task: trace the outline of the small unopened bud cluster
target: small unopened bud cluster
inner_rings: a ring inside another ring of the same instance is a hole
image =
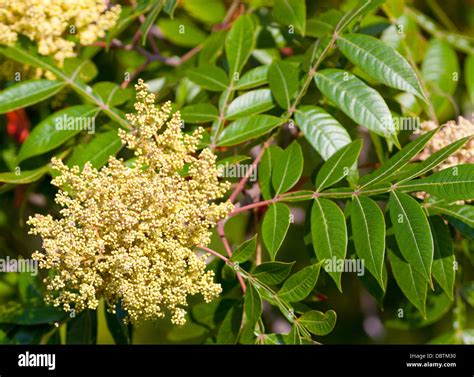
[[[70,38],[65,38],[68,34],[76,39],[80,44],[85,46],[90,45],[99,38],[104,38],[106,30],[110,29],[115,23],[119,16],[121,8],[118,4],[107,11],[107,2],[103,0],[82,0],[78,1],[62,0],[0,0],[0,45],[14,45],[21,34],[38,44],[38,52],[42,55],[52,56],[61,66],[65,58],[75,56],[74,48],[76,43]]]
[[[40,267],[51,270],[46,282],[49,290],[47,301],[66,310],[96,309],[101,298],[105,299],[111,311],[119,301],[128,314],[128,320],[132,322],[165,317],[166,310],[171,313],[171,322],[184,325],[188,295],[201,293],[207,303],[221,293],[221,286],[215,283],[213,271],[206,271],[206,255],[197,255],[195,248],[210,243],[210,229],[234,208],[229,201],[216,203],[229,188],[229,183],[219,181],[214,154],[208,149],[196,151],[202,135],[202,128],[189,135],[182,132],[179,111],[171,115],[171,105],[167,103],[159,109],[154,105],[155,97],[147,91],[147,86],[139,80],[135,114],[127,115],[134,131],[119,133],[125,145],[135,151],[136,159],[130,168],[121,160],[111,156],[107,165],[98,171],[88,162],[81,171],[79,167],[69,168],[55,158],[51,165],[62,173],[52,180],[52,184],[60,188],[55,200],[62,207],[60,219],[41,215],[30,218],[31,233],[42,236],[44,252],[34,252],[34,258],[40,262]]]

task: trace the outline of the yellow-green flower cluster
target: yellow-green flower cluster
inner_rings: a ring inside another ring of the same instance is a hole
[[[50,292],[47,301],[66,310],[96,309],[100,298],[104,298],[112,310],[118,301],[128,313],[128,320],[135,322],[145,319],[163,318],[166,310],[171,313],[173,324],[184,324],[188,295],[202,294],[207,303],[221,293],[220,285],[215,283],[213,271],[206,271],[206,255],[198,256],[194,247],[207,245],[210,241],[210,228],[229,213],[233,207],[229,201],[216,203],[229,188],[229,183],[219,181],[214,154],[208,149],[196,151],[203,133],[201,128],[190,135],[182,133],[179,111],[171,115],[171,105],[167,103],[159,109],[154,104],[155,96],[147,92],[147,86],[140,80],[137,90],[136,114],[127,115],[134,131],[119,133],[123,141],[136,155],[136,159],[130,167],[121,160],[110,156],[108,164],[99,171],[87,163],[81,172],[79,167],[68,168],[60,160],[53,160],[52,165],[62,173],[51,182],[60,188],[55,201],[62,207],[60,219],[53,219],[52,215],[30,217],[31,233],[42,236],[44,252],[36,252],[33,257],[40,261],[40,267],[50,269],[52,273],[46,280]]]
[[[38,46],[38,52],[43,55],[53,56],[60,66],[66,58],[75,56],[74,50],[75,42],[66,36],[75,37],[82,46],[90,45],[99,38],[104,38],[106,30],[110,29],[115,23],[119,15],[121,8],[117,5],[108,10],[106,2],[101,0],[0,0],[0,45],[13,45],[18,39],[19,35],[23,35],[36,42]]]

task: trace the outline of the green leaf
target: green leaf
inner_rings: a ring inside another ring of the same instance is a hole
[[[82,168],[88,160],[94,168],[98,169],[106,164],[110,156],[115,156],[122,147],[122,142],[116,130],[112,130],[104,133],[97,134],[88,144],[80,144],[74,148],[74,150],[71,156],[67,161],[67,165],[71,167],[76,165]]]
[[[208,103],[201,103],[197,104],[184,107],[180,111],[182,119],[186,122],[193,123],[204,123],[216,120],[218,117],[218,112],[217,108],[213,105]]]
[[[252,69],[248,71],[243,75],[238,80],[234,87],[235,90],[246,90],[261,86],[268,82],[268,75],[269,65],[263,65]]]
[[[411,142],[387,161],[379,168],[373,172],[361,178],[360,181],[361,187],[365,187],[371,185],[388,181],[413,159],[425,146],[438,130],[436,129],[423,135]]]
[[[177,0],[165,0],[164,3],[164,10],[172,19],[174,16],[174,12],[177,5]]]
[[[456,89],[458,81],[454,79],[454,75],[460,75],[460,69],[456,53],[449,43],[440,39],[432,38],[429,43],[421,67],[421,72],[424,79],[430,92],[430,99],[437,115],[444,118],[451,115],[446,112],[452,112],[452,106],[447,96],[453,95]]]
[[[220,135],[218,145],[221,146],[230,146],[239,144],[249,140],[254,139],[265,134],[280,124],[282,120],[277,117],[266,115],[256,115],[238,119],[225,128],[223,132]]]
[[[257,266],[253,272],[251,276],[264,284],[275,285],[280,283],[287,277],[291,270],[294,262],[289,263],[279,262],[266,262]]]
[[[228,312],[220,326],[217,335],[217,344],[235,344],[237,341],[239,333],[242,320],[243,309],[242,302],[239,301],[234,304]]]
[[[428,46],[422,65],[421,72],[425,80],[439,88],[443,92],[449,94],[453,94],[456,88],[457,82],[453,80],[453,73],[455,72],[459,73],[459,66],[456,53],[448,42],[437,39],[431,39]]]
[[[248,240],[244,242],[235,249],[231,258],[229,259],[233,262],[242,263],[248,260],[255,252],[257,244],[257,235],[255,235],[255,236]]]
[[[433,261],[433,253],[434,249],[433,240],[428,221],[423,210],[417,201],[409,195],[395,191],[391,191],[389,204],[390,208],[390,215],[395,233],[395,236],[401,253],[408,263],[425,278],[426,281],[431,281],[431,269]]]
[[[402,177],[397,178],[404,181],[412,179],[422,175],[429,172],[447,159],[447,158],[455,153],[465,145],[472,137],[465,137],[454,142],[439,150],[432,154],[425,160],[417,164],[405,174],[402,174]]]
[[[55,322],[63,320],[67,314],[63,309],[50,306],[36,306],[30,305],[24,306],[17,302],[12,301],[0,304],[0,324],[30,325],[51,324]]]
[[[343,54],[354,64],[360,68],[367,74],[388,86],[417,95],[419,98],[424,99],[419,81],[414,71],[406,59],[394,49],[378,39],[368,35],[358,34],[345,34],[337,38],[337,45]]]
[[[17,184],[25,184],[33,182],[39,180],[43,175],[47,173],[50,168],[49,163],[48,165],[32,170],[24,170],[26,171],[20,170],[18,173],[14,172],[8,172],[0,173],[0,183]]]
[[[320,261],[329,260],[325,263],[324,268],[334,281],[341,292],[341,277],[342,271],[337,271],[336,266],[337,262],[345,258],[347,247],[347,233],[345,217],[338,205],[331,201],[326,199],[315,199],[311,213],[311,230],[313,246],[317,259]]]
[[[214,91],[221,91],[227,89],[227,76],[224,70],[216,66],[208,65],[202,65],[202,66],[187,71],[187,77],[192,81],[203,88],[207,90]]]
[[[400,330],[407,330],[420,328],[428,326],[438,321],[446,315],[452,308],[453,302],[444,292],[440,291],[439,293],[428,293],[426,301],[426,317],[423,317],[417,309],[412,304],[408,302],[404,305],[402,304],[400,308],[397,309],[403,309],[403,316],[392,316],[393,319],[391,319],[385,322],[387,327]]]
[[[251,282],[250,284],[247,285],[247,290],[245,294],[244,303],[244,311],[246,323],[246,326],[252,330],[255,326],[259,319],[262,313],[262,303],[260,295],[258,291]]]
[[[116,313],[112,313],[107,310],[107,307],[104,307],[105,316],[107,325],[107,327],[115,342],[115,344],[130,344],[130,339],[129,332],[126,324],[125,326],[124,320],[126,313],[118,304],[115,309],[116,309]]]
[[[351,216],[352,230],[357,256],[365,262],[365,266],[372,274],[379,284],[383,291],[385,291],[385,286],[383,277],[383,273],[385,249],[385,221],[383,213],[377,204],[369,198],[362,196],[355,196],[352,203]]]
[[[453,294],[455,278],[455,266],[454,264],[455,260],[453,243],[448,226],[444,222],[440,217],[430,217],[429,220],[433,238],[434,246],[434,256],[432,268],[432,275],[451,300],[453,299]]]
[[[85,83],[92,81],[98,74],[98,70],[96,65],[90,60],[82,58],[74,57],[72,58],[65,59],[62,69],[65,75],[75,80],[80,82]]]
[[[274,6],[273,13],[276,20],[283,25],[292,26],[302,35],[305,36],[306,24],[306,4],[305,0],[274,0]]]
[[[322,108],[314,106],[304,106],[297,109],[295,113],[295,120],[298,126],[306,138],[313,147],[321,156],[325,161],[343,147],[350,143],[351,139],[346,129],[334,118]]]
[[[68,321],[67,326],[66,344],[85,344],[87,345],[96,344],[97,340],[97,311],[88,309],[80,313],[74,318]]]
[[[390,110],[379,93],[349,72],[337,69],[326,69],[316,73],[315,78],[316,85],[325,96],[329,99],[346,114],[357,123],[367,128],[377,134],[386,138],[398,146],[397,132],[394,126]]]
[[[63,82],[50,80],[30,80],[22,82],[13,85],[0,92],[0,114],[12,111],[20,108],[24,108],[47,99],[60,91],[65,85]]]
[[[323,336],[329,334],[333,329],[336,323],[337,317],[336,312],[332,310],[329,310],[325,313],[314,310],[312,310],[305,313],[300,317],[298,318],[298,322],[306,328],[313,334],[319,336]]]
[[[266,213],[265,213],[262,225],[262,237],[265,245],[268,251],[272,261],[274,261],[277,253],[281,246],[289,229],[290,221],[290,210],[287,205],[280,203],[275,203],[270,205]]]
[[[142,44],[145,45],[146,43],[148,33],[158,16],[163,6],[163,0],[154,0],[153,3],[153,7],[151,11],[147,16],[141,26],[140,29],[142,37]]]
[[[233,24],[232,28],[228,34],[225,43],[225,48],[228,64],[230,77],[234,78],[235,73],[240,73],[245,64],[250,56],[255,44],[255,36],[253,23],[249,15],[241,15]]]
[[[224,3],[220,0],[193,0],[191,1],[185,1],[183,4],[185,10],[191,15],[195,18],[205,23],[211,24],[215,24],[221,22],[224,18],[226,13],[226,9]]]
[[[39,155],[54,149],[62,144],[66,141],[80,132],[84,125],[88,126],[91,120],[93,121],[100,110],[94,106],[86,105],[78,105],[64,109],[53,114],[41,121],[38,125],[34,127],[31,133],[22,145],[18,157],[18,163],[28,158]],[[61,124],[61,128],[56,126]]]
[[[338,182],[349,174],[350,171],[357,162],[362,146],[362,139],[359,139],[340,149],[325,162],[320,169],[316,178],[316,191],[320,191]]]
[[[158,26],[160,30],[165,36],[169,40],[173,43],[179,46],[186,47],[194,47],[204,42],[207,36],[205,32],[200,28],[188,21],[183,19],[173,19],[173,20],[162,18],[158,22]]]
[[[399,252],[388,249],[389,258],[395,280],[403,293],[408,299],[420,312],[425,317],[426,315],[426,301],[428,286],[425,277],[412,267],[403,257]]]
[[[101,98],[104,104],[111,106],[117,106],[123,104],[131,97],[132,91],[130,90],[120,88],[120,86],[115,83],[111,82],[100,82],[93,85],[93,90],[96,95]]]
[[[272,184],[275,190],[275,196],[286,192],[296,184],[301,176],[304,163],[302,149],[298,142],[295,140],[279,155],[278,155],[273,168],[272,177]]]
[[[282,108],[287,110],[291,107],[293,98],[294,98],[299,86],[298,69],[292,64],[285,61],[275,61],[270,66],[268,72],[268,78],[271,91],[276,101]]]
[[[430,204],[427,209],[431,212],[447,215],[454,218],[460,220],[469,226],[474,228],[474,206],[470,205],[450,205],[434,204]]]
[[[260,113],[265,112],[273,108],[274,106],[271,90],[267,89],[260,89],[256,90],[247,92],[233,100],[229,105],[226,110],[225,118],[229,119],[235,119]]]
[[[227,32],[226,30],[220,30],[220,31],[212,33],[202,45],[201,50],[199,54],[199,65],[208,64],[214,64],[217,59],[222,53]]]
[[[258,178],[259,182],[260,190],[264,199],[268,200],[274,197],[273,189],[271,182],[271,176],[274,164],[277,160],[279,155],[283,154],[283,149],[276,145],[272,145],[266,149],[259,164],[258,169]]]
[[[444,169],[426,178],[410,181],[399,185],[399,189],[406,191],[424,191],[438,198],[442,198],[449,201],[466,200],[470,200],[474,199],[474,164],[464,164]]]
[[[308,266],[302,269],[288,278],[278,292],[278,296],[283,300],[289,302],[296,302],[304,300],[311,292],[317,283],[322,262]]]
[[[472,103],[474,103],[474,55],[469,55],[466,59],[464,63],[464,70],[465,84],[467,88],[468,94]]]
[[[320,38],[327,35],[332,34],[338,22],[342,18],[343,14],[340,10],[335,9],[331,9],[315,17],[310,18],[307,20],[306,31],[307,36],[310,36],[316,38]]]

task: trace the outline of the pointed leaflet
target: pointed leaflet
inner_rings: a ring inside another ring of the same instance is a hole
[[[17,172],[0,172],[0,183],[19,184],[23,184],[30,183],[36,181],[49,171],[51,165],[47,165],[33,170],[21,170],[19,175]]]
[[[59,146],[72,137],[79,133],[83,124],[75,124],[83,121],[86,119],[92,120],[99,113],[100,109],[89,105],[79,105],[66,108],[53,114],[41,121],[38,125],[34,127],[31,133],[22,145],[18,157],[18,163],[26,159],[52,150]],[[69,127],[71,124],[64,124],[64,119],[70,120],[74,120],[74,127]]]
[[[287,277],[290,272],[294,262],[290,263],[276,262],[268,262],[260,264],[256,267],[252,274],[252,277],[261,282],[265,284],[271,285],[275,285],[280,283]]]
[[[442,198],[449,201],[466,200],[470,200],[474,199],[474,164],[464,164],[444,169],[426,178],[415,180],[399,185],[399,190],[410,191],[424,191],[438,198]]]
[[[310,294],[317,282],[322,262],[305,267],[287,279],[278,293],[278,297],[287,302],[295,302],[303,300]]]
[[[228,80],[227,75],[224,70],[216,66],[210,65],[201,65],[200,67],[192,69],[187,71],[187,77],[192,81],[203,88],[207,90],[214,91],[222,91],[227,89],[227,82]]]
[[[417,201],[410,196],[393,190],[390,194],[390,215],[394,230],[396,239],[401,253],[408,263],[424,277],[426,281],[431,281],[431,268],[433,261],[433,253],[434,249],[433,240],[428,221],[423,210]]]
[[[229,70],[229,75],[232,79],[235,74],[240,72],[247,61],[254,47],[255,42],[254,27],[250,15],[241,15],[233,24],[232,28],[228,34],[225,43],[225,48]]]
[[[314,106],[304,106],[298,108],[295,113],[295,120],[298,126],[306,138],[313,147],[321,156],[325,161],[337,151],[351,142],[351,139],[346,129],[334,118],[322,108]]]
[[[217,343],[222,344],[235,344],[237,341],[239,333],[241,326],[243,310],[243,306],[240,300],[233,305],[227,313],[219,328],[217,335]]]
[[[152,3],[152,8],[151,10],[142,24],[140,28],[140,30],[142,37],[142,45],[145,45],[147,38],[148,33],[150,29],[156,20],[163,6],[164,0],[154,0]]]
[[[325,313],[314,310],[309,311],[304,313],[297,321],[306,328],[314,335],[323,336],[329,334],[333,329],[335,325],[337,318],[336,312],[332,310],[329,310]]]
[[[313,247],[318,261],[329,260],[324,266],[324,268],[335,282],[339,290],[342,291],[341,286],[341,277],[342,271],[338,272],[334,265],[340,260],[345,258],[347,247],[347,232],[344,214],[337,204],[327,199],[315,199],[311,213],[311,228]]]
[[[428,286],[425,277],[418,272],[400,255],[398,251],[394,251],[388,249],[389,258],[395,280],[403,293],[408,299],[420,312],[424,316],[426,316],[426,301]]]
[[[293,187],[299,179],[302,173],[304,161],[301,147],[296,140],[291,143],[291,145],[284,150],[277,158],[274,165],[272,175],[272,184],[275,190],[275,196],[284,193]]]
[[[383,274],[385,247],[385,221],[383,213],[377,204],[369,198],[362,196],[355,196],[352,205],[351,220],[353,237],[357,256],[364,261],[366,267],[376,279],[383,291],[385,291],[385,287],[383,278]]]
[[[259,293],[252,283],[247,285],[247,290],[245,294],[244,303],[244,311],[245,315],[246,325],[253,330],[262,313],[262,302]]]
[[[451,205],[435,204],[431,204],[427,209],[431,212],[447,215],[451,217],[455,218],[467,224],[469,227],[474,228],[474,205]]]
[[[238,97],[231,102],[227,108],[225,115],[226,119],[235,119],[264,112],[273,108],[274,106],[271,90],[267,89],[259,89],[257,90],[249,91]]]
[[[337,44],[342,53],[354,64],[360,68],[367,74],[372,77],[391,87],[414,94],[423,99],[424,99],[419,81],[413,69],[403,56],[394,49],[378,39],[368,35],[360,34],[345,34],[338,37]]]
[[[454,264],[455,260],[453,243],[448,226],[444,222],[441,217],[435,216],[437,217],[429,217],[430,227],[431,227],[434,244],[434,256],[432,270],[432,274],[434,278],[452,301],[455,278],[455,266]]]
[[[359,139],[342,148],[338,151],[325,162],[320,169],[316,178],[316,191],[320,191],[336,183],[348,175],[351,169],[357,161],[359,155],[362,147],[362,139]]]
[[[276,20],[280,23],[284,25],[290,25],[294,26],[299,33],[303,35],[305,34],[306,24],[306,4],[305,0],[274,0],[274,6],[273,13]]]
[[[214,105],[206,103],[199,103],[194,105],[186,106],[180,110],[181,117],[185,122],[194,123],[203,123],[213,121],[218,118],[218,113],[217,109]]]
[[[242,263],[246,261],[252,256],[256,249],[257,241],[257,237],[255,234],[255,236],[248,240],[244,242],[236,248],[232,255],[233,256],[229,259],[233,262]]]
[[[267,148],[264,153],[258,167],[258,178],[259,182],[260,190],[264,199],[267,200],[273,198],[274,194],[271,182],[271,176],[274,165],[279,155],[283,153],[283,149],[276,145],[274,145]]]
[[[0,114],[12,111],[17,109],[26,107],[42,101],[52,96],[60,91],[65,86],[64,82],[48,80],[31,80],[18,83],[11,86],[0,92]]]
[[[337,69],[325,69],[316,73],[315,78],[316,85],[323,94],[333,103],[357,123],[367,128],[377,134],[384,137],[398,145],[397,133],[393,123],[391,112],[380,94],[355,76],[349,72]]]
[[[245,90],[250,89],[264,85],[268,82],[268,75],[269,65],[263,65],[255,68],[251,69],[241,76],[237,82],[234,87],[235,90]]]
[[[220,146],[229,146],[236,145],[263,135],[280,124],[282,120],[280,118],[268,115],[256,115],[238,119],[225,128],[223,132],[220,134],[218,144]]]
[[[376,183],[388,181],[417,155],[434,135],[438,131],[436,129],[419,137],[407,145],[401,150],[399,151],[379,168],[373,172],[361,178],[360,183],[362,188]]]
[[[268,77],[270,88],[275,99],[279,106],[287,110],[291,107],[293,98],[298,89],[299,85],[298,69],[293,64],[283,61],[275,61],[270,66],[268,72]]]
[[[287,205],[280,203],[275,203],[270,205],[266,213],[265,213],[262,225],[262,237],[272,261],[275,260],[276,255],[283,242],[288,230],[290,223],[290,210]]]

